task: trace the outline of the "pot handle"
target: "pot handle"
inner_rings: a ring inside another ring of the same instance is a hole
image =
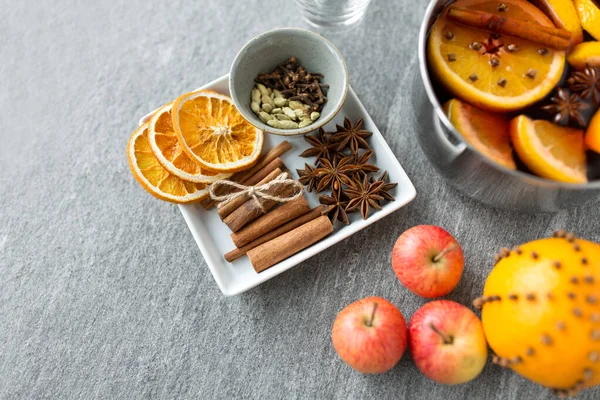
[[[443,145],[447,151],[448,155],[453,158],[457,158],[464,152],[467,147],[462,138],[456,138],[457,144],[452,143],[448,137],[446,133],[447,129],[442,125],[441,120],[434,111],[433,116],[433,122],[434,130],[438,136],[440,140],[439,140]]]

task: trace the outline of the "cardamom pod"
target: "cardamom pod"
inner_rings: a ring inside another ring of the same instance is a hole
[[[297,119],[297,117],[294,111],[289,107],[283,107],[282,110],[284,113],[284,114],[288,116],[293,120]]]
[[[295,109],[294,112],[296,114],[297,118],[300,118],[301,119],[303,115],[305,115],[304,111],[301,109]]]
[[[273,119],[266,122],[269,126],[280,129],[283,129],[283,126],[281,125],[281,121],[280,121],[276,119]]]
[[[260,83],[256,84],[256,88],[257,87],[261,94],[261,96],[269,96],[269,93],[266,87],[262,84],[261,85]]]
[[[263,95],[261,99],[263,104],[270,104],[272,108],[275,108],[275,105],[272,99],[267,95]]]
[[[268,96],[273,100],[275,98],[275,94],[273,93],[272,93]]]
[[[273,89],[271,88],[267,88],[268,93],[269,97],[273,92]]]
[[[252,111],[257,114],[261,111],[261,106],[260,108],[259,102],[253,101],[252,100],[251,107]]]
[[[310,115],[311,120],[313,121],[317,120],[320,116],[320,113],[315,111],[316,112],[312,112]]]
[[[255,87],[255,88],[252,89],[252,101],[255,102],[260,103],[261,99],[261,93],[259,89]]]
[[[283,97],[282,93],[278,90],[274,89],[273,92],[275,94],[275,98],[283,98]]]
[[[269,114],[271,113],[273,108],[270,104],[266,103],[263,103],[262,106],[262,110]]]
[[[290,100],[288,106],[292,109],[301,109],[303,108],[303,104],[301,102],[293,100]]]
[[[281,114],[283,113],[282,109],[278,107],[279,108],[276,108],[272,109],[271,114]]]
[[[270,120],[276,119],[273,116],[263,111],[260,111],[259,113],[259,117],[264,123],[268,123],[269,119]]]
[[[275,118],[277,118],[279,120],[286,120],[291,121],[291,118],[288,116],[284,114],[273,114]]]
[[[296,129],[300,126],[299,125],[297,122],[291,121],[287,121],[283,120],[285,121],[279,121],[279,123],[283,130],[284,129]]]
[[[298,125],[299,128],[303,128],[312,124],[314,122],[309,118],[301,121]]]
[[[288,101],[284,98],[280,97],[275,97],[273,100],[275,106],[280,107],[286,106],[287,102]]]

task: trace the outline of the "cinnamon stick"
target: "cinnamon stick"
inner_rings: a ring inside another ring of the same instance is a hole
[[[254,199],[248,200],[222,220],[231,230],[232,232],[236,232],[249,223],[255,220],[264,214],[263,209],[267,212],[272,209],[278,204],[275,200],[265,199],[261,199],[262,208]],[[297,188],[291,185],[280,185],[273,190],[270,194],[274,196],[287,197],[297,193]]]
[[[248,257],[256,272],[261,272],[283,260],[295,254],[322,239],[333,231],[333,225],[327,216],[323,215],[299,227],[253,249],[247,252]]]
[[[325,206],[321,205],[286,223],[262,236],[239,248],[237,248],[225,254],[224,257],[226,261],[231,262],[241,257],[251,250],[262,244],[267,242],[280,236],[304,224],[313,220],[322,215],[323,211],[325,210]]]
[[[238,183],[245,184],[248,179],[270,163],[270,162],[279,157],[291,149],[291,145],[288,141],[284,141],[279,144],[260,157],[255,165],[250,169],[233,174],[233,175],[228,179]],[[216,202],[210,199],[203,205],[206,210],[212,208]],[[227,191],[216,193],[219,195],[223,195],[227,193]]]
[[[283,163],[280,158],[276,158],[263,168],[244,182],[244,185],[250,186],[253,185],[262,185],[271,181],[281,173],[284,167]],[[217,212],[222,220],[234,211],[245,202],[250,199],[251,196],[245,195],[236,198],[230,201],[219,203]],[[278,170],[278,174],[274,174],[272,173]]]
[[[244,180],[243,184],[248,186],[257,184],[273,171],[278,168],[283,172],[286,167],[282,160],[278,157],[269,162],[267,165],[246,179]]]
[[[516,37],[530,41],[544,46],[562,50],[568,49],[572,43],[572,34],[566,30],[553,27],[546,27],[532,21],[523,21],[515,18],[503,17],[494,14],[461,7],[451,6],[448,11],[448,19],[469,26],[497,33]]]
[[[264,235],[287,222],[309,211],[310,207],[306,199],[302,196],[295,200],[283,204],[279,207],[257,219],[240,230],[231,234],[231,237],[235,245],[239,248],[259,237]]]

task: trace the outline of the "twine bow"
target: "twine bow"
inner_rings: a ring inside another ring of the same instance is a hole
[[[227,180],[219,180],[210,185],[209,190],[210,197],[216,201],[226,203],[239,197],[247,195],[257,204],[263,213],[267,213],[261,200],[271,200],[280,203],[288,202],[299,198],[303,194],[304,186],[299,182],[290,178],[289,173],[283,172],[271,181],[262,185],[248,186]],[[297,193],[286,196],[270,195],[268,190],[279,186],[283,187],[290,186],[297,189]],[[215,192],[219,189],[236,189],[239,191],[218,196]]]

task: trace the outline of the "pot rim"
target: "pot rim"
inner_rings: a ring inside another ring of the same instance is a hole
[[[501,172],[519,179],[523,179],[530,180],[538,185],[552,188],[572,190],[575,189],[600,189],[600,180],[597,180],[583,184],[567,183],[544,178],[528,173],[517,170],[511,170],[494,162],[484,155],[465,140],[449,120],[444,112],[440,103],[435,93],[431,79],[428,72],[426,50],[429,29],[433,18],[437,18],[437,15],[432,15],[436,6],[445,2],[449,4],[453,1],[445,0],[431,0],[427,8],[420,28],[418,46],[418,50],[419,68],[422,82],[430,102],[432,105],[435,113],[443,125],[455,136],[470,150],[478,155],[489,165],[493,168]]]

